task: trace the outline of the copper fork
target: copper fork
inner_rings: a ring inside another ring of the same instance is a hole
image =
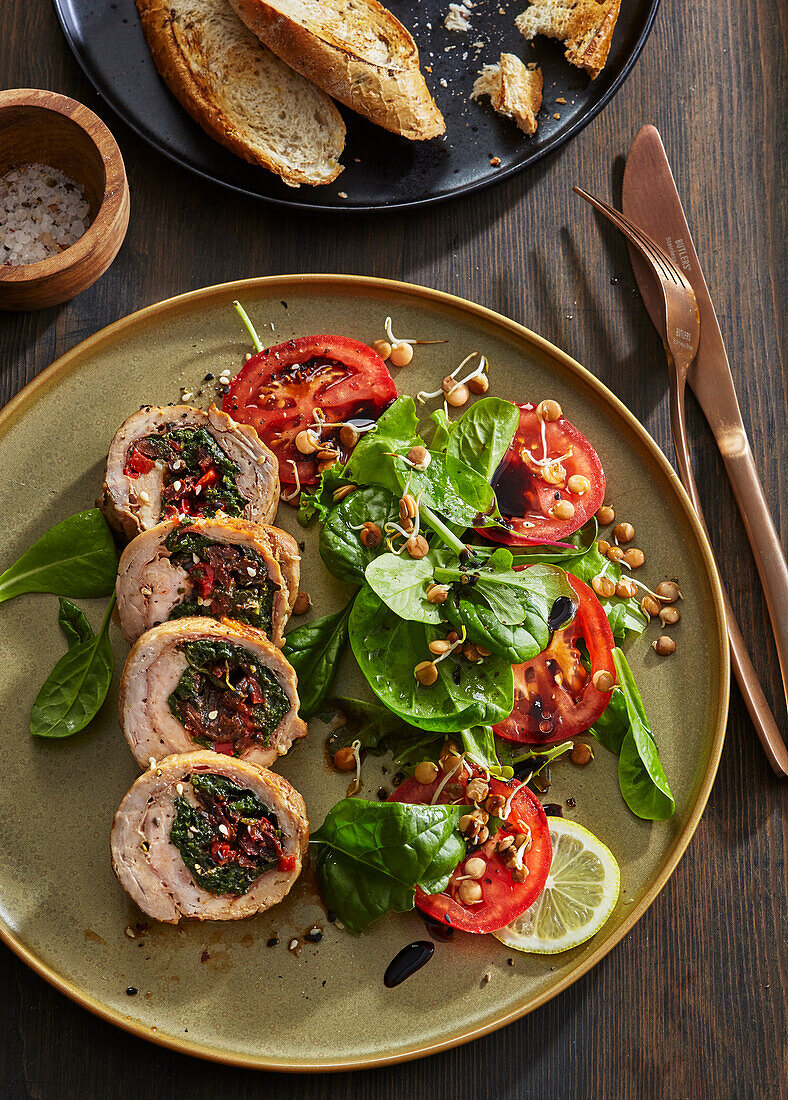
[[[660,285],[664,300],[665,336],[664,344],[669,368],[671,425],[679,475],[708,538],[708,533],[690,461],[686,430],[684,397],[687,375],[697,353],[700,336],[700,316],[694,290],[679,268],[655,241],[613,207],[579,187],[573,187],[574,191],[610,220],[638,251],[648,265]],[[722,587],[733,668],[748,710],[773,771],[784,777],[788,776],[788,752],[765,697],[734,615],[727,591]]]

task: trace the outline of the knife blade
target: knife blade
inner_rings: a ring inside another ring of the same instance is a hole
[[[657,128],[645,125],[636,136],[628,155],[623,181],[622,207],[624,214],[657,241],[679,265],[695,291],[701,318],[701,335],[697,356],[687,378],[712,430],[725,463],[759,571],[775,635],[784,688],[788,696],[788,569],[759,483],[741,414],[721,331],[666,154]],[[630,247],[632,266],[646,309],[664,341],[664,312],[659,287],[641,257]]]

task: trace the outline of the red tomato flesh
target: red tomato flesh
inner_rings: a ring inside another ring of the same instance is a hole
[[[552,850],[547,819],[541,804],[527,787],[519,787],[516,780],[506,782],[491,779],[490,794],[508,798],[515,789],[506,824],[481,847],[471,848],[453,873],[445,892],[429,896],[416,887],[416,905],[424,913],[445,926],[473,933],[489,933],[504,927],[532,905],[544,887],[552,860]],[[506,836],[530,832],[531,845],[523,855],[523,865],[529,871],[523,883],[516,882],[495,845]],[[486,862],[486,872],[477,881],[482,891],[482,901],[466,905],[459,899],[459,890],[465,874],[463,868],[468,859],[479,856]],[[426,785],[418,783],[415,778],[407,779],[388,799],[413,804],[430,804],[443,776],[442,771],[433,783]],[[448,804],[463,799],[468,782],[480,770],[466,768],[446,784],[438,799],[438,804]]]
[[[395,384],[384,362],[374,350],[356,340],[334,335],[318,335],[299,338],[266,349],[251,357],[232,381],[222,408],[237,421],[252,425],[279,460],[279,474],[282,484],[295,485],[296,479],[292,463],[296,464],[301,485],[314,485],[318,478],[318,459],[300,453],[294,444],[298,433],[317,424],[314,410],[320,410],[327,424],[375,421],[397,396]],[[326,427],[319,433],[323,441],[339,444],[339,432]],[[342,449],[342,461],[350,451]]]
[[[510,527],[479,529],[478,533],[492,540],[509,545],[529,545],[548,542],[559,542],[577,530],[596,512],[603,502],[605,490],[605,475],[597,454],[583,434],[563,417],[555,421],[542,421],[532,403],[520,405],[520,424],[508,451],[492,478],[499,509]],[[583,475],[590,484],[589,490],[582,494],[568,490],[567,481],[574,475]],[[551,512],[559,498],[572,504],[574,512],[570,519],[559,519]],[[542,436],[543,426],[546,452]]]
[[[606,615],[593,590],[568,572],[567,579],[577,596],[578,608],[572,622],[565,628],[555,632],[547,648],[529,662],[514,667],[514,709],[509,717],[492,728],[496,734],[507,740],[533,745],[547,745],[570,739],[589,728],[603,712],[610,699],[610,693],[601,693],[592,685],[593,674],[603,669],[616,678],[612,652],[615,643]],[[591,659],[591,672],[584,666],[577,643],[583,639]]]

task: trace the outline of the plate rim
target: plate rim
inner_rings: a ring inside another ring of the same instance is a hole
[[[574,969],[527,1004],[520,1005],[498,1017],[433,1041],[415,1042],[396,1052],[326,1061],[297,1061],[219,1050],[202,1043],[164,1034],[110,1007],[39,959],[0,918],[0,938],[24,963],[61,993],[102,1019],[134,1035],[183,1054],[238,1067],[292,1073],[323,1073],[383,1067],[449,1050],[493,1032],[533,1012],[583,977],[623,939],[650,907],[676,869],[699,824],[716,776],[726,734],[730,691],[730,659],[721,582],[711,546],[677,474],[652,436],[616,395],[576,360],[533,330],[489,308],[454,294],[407,282],[370,276],[315,273],[250,277],[192,290],[151,304],[120,318],[70,348],[26,384],[0,411],[0,439],[9,430],[28,405],[66,373],[78,368],[83,358],[137,326],[213,297],[239,298],[242,294],[270,288],[362,288],[390,295],[408,295],[454,309],[505,330],[555,360],[590,387],[630,428],[666,476],[694,534],[711,587],[716,616],[716,638],[721,684],[708,767],[701,781],[699,794],[654,883],[623,920],[617,931]]]
[[[555,152],[579,134],[614,98],[633,70],[650,35],[662,0],[646,0],[650,5],[643,27],[621,69],[606,92],[553,143],[527,155],[518,163],[487,179],[476,181],[443,194],[400,202],[374,204],[355,203],[351,200],[319,204],[266,195],[229,182],[188,163],[135,123],[104,93],[83,56],[79,45],[67,24],[64,9],[72,7],[72,0],[52,0],[60,28],[73,56],[97,95],[135,135],[173,163],[205,180],[230,191],[278,207],[311,214],[332,214],[393,213],[429,207],[480,192],[510,178]]]

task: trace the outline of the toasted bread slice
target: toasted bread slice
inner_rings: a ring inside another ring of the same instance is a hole
[[[419,54],[413,38],[397,19],[376,0],[230,0],[235,11],[260,40],[290,65],[342,103],[384,128],[412,140],[429,139],[445,132],[445,122],[427,87],[419,68]]]
[[[516,18],[515,22],[519,31],[529,40],[539,34],[561,40],[566,47],[565,56],[570,63],[585,70],[593,80],[600,74],[606,63],[622,0],[531,0],[531,6]]]
[[[528,135],[535,134],[538,124],[536,116],[542,104],[543,78],[541,68],[528,69],[518,57],[509,53],[502,53],[499,64],[485,65],[474,84],[471,98],[477,100],[487,94],[495,111],[514,120],[520,129]]]
[[[343,169],[337,160],[344,147],[345,124],[331,99],[265,48],[238,18],[226,0],[137,0],[142,26],[157,69],[183,107],[216,140],[242,158],[271,170],[291,186],[329,184]]]

